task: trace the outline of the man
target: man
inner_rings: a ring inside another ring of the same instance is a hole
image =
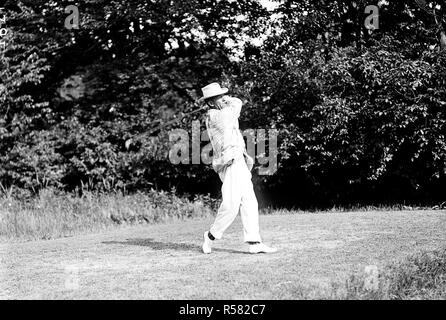
[[[262,243],[259,231],[259,224],[258,203],[253,188],[251,170],[255,161],[247,154],[243,137],[239,129],[238,118],[240,114],[242,103],[240,99],[227,96],[228,89],[220,87],[219,83],[212,83],[202,88],[203,96],[200,100],[205,102],[209,108],[206,115],[206,127],[213,149],[213,159],[212,164],[213,168],[218,174],[222,182],[222,201],[214,222],[208,231],[204,232],[203,252],[207,254],[211,253],[212,243],[215,239],[221,239],[224,232],[232,223],[240,210],[245,242],[249,244],[249,253],[272,253],[278,250]]]

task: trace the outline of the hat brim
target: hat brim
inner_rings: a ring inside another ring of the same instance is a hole
[[[202,102],[206,99],[210,98],[224,94],[225,94],[230,90],[227,88],[222,88],[221,91],[217,92],[214,92],[214,93],[210,95],[205,97],[201,97],[198,101],[198,102]]]

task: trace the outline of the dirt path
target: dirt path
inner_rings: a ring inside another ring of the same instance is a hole
[[[368,265],[380,265],[422,249],[436,249],[446,244],[446,211],[398,211],[394,212],[372,212],[305,214],[261,216],[262,235],[265,242],[277,246],[280,251],[271,255],[251,255],[246,253],[248,247],[242,243],[241,223],[239,217],[220,241],[216,242],[214,252],[208,256],[201,253],[202,234],[213,219],[196,220],[164,224],[129,227],[103,233],[52,240],[21,243],[0,243],[0,298],[5,299],[297,299],[304,295],[310,298],[319,296],[331,282],[341,282],[351,273],[362,269]]]

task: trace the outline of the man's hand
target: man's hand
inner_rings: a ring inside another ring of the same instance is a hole
[[[233,159],[229,161],[224,165],[223,170],[227,169],[228,168],[233,164],[234,160],[235,159]]]
[[[245,160],[248,168],[250,172],[251,170],[252,172],[252,169],[254,165],[254,159],[250,156],[246,154],[247,155],[243,155],[245,156]]]

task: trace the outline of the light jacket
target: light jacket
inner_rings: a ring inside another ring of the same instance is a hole
[[[239,128],[239,124],[238,120],[243,102],[239,98],[227,97],[224,101],[224,107],[221,109],[209,109],[206,116],[206,124],[207,130],[213,149],[213,158],[212,165],[214,170],[218,173],[232,160],[238,159],[240,157],[244,156],[249,169],[251,170],[255,161],[247,154],[244,140]]]

